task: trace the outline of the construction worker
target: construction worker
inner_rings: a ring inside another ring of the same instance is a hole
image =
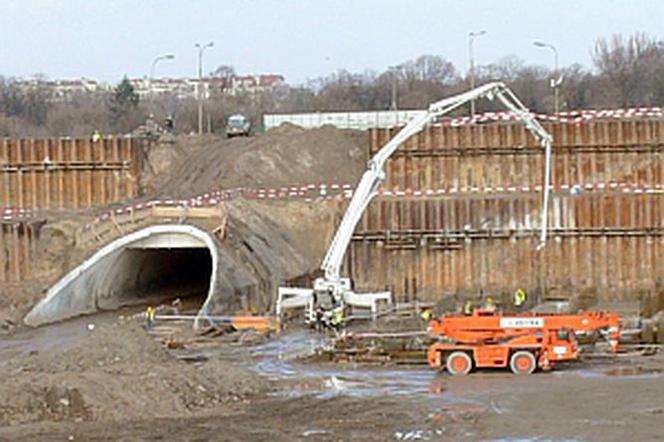
[[[420,319],[424,322],[430,322],[433,317],[433,313],[429,307],[425,307],[421,312],[420,315]]]
[[[96,143],[97,142],[99,142],[102,138],[101,134],[98,129],[93,132],[92,139],[92,141]]]
[[[333,328],[338,331],[339,330],[343,327],[344,319],[345,321],[344,315],[344,311],[343,306],[337,306],[332,312],[331,325],[332,323]]]
[[[323,306],[319,304],[314,310],[315,314],[315,327],[316,331],[320,332],[321,331],[326,327],[326,312]]]
[[[463,310],[464,315],[469,316],[471,316],[473,312],[474,309],[472,301],[469,300],[468,299],[464,305]]]
[[[156,311],[154,307],[150,306],[148,306],[146,310],[146,320],[148,329],[151,329],[153,325],[155,317]]]
[[[518,288],[514,293],[514,300],[513,298],[514,306],[518,309],[519,309],[523,308],[527,301],[527,295],[526,291],[522,288]]]
[[[496,310],[496,306],[494,301],[492,297],[491,298],[490,296],[486,298],[484,302],[483,309],[484,310],[488,312],[495,312]]]

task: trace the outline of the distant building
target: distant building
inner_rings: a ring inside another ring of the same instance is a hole
[[[230,95],[255,94],[275,90],[286,85],[285,79],[282,75],[270,74],[264,75],[248,75],[231,77],[230,86],[223,92]]]
[[[285,78],[281,75],[268,74],[270,75],[255,75],[233,76],[228,79],[213,77],[205,77],[200,80],[188,78],[176,79],[161,78],[153,79],[151,83],[148,78],[132,79],[130,81],[137,94],[142,97],[151,93],[155,95],[169,94],[182,98],[198,98],[199,87],[204,98],[209,98],[216,92],[233,96],[247,94],[253,95],[264,92],[274,90],[285,85]]]
[[[72,79],[50,80],[38,78],[32,78],[34,79],[18,80],[14,83],[24,92],[38,88],[44,90],[49,94],[54,101],[67,101],[77,94],[81,94],[94,93],[109,90],[110,86],[108,84],[97,82],[99,81],[84,78],[78,79]]]
[[[228,78],[206,77],[199,81],[197,78],[155,78],[151,80],[147,77],[130,79],[128,80],[141,99],[149,95],[170,95],[181,99],[192,98],[197,98],[200,89],[202,96],[206,99],[217,93],[233,96],[246,94],[253,95],[278,89],[286,85],[284,76],[275,74],[265,74],[261,75],[238,75]],[[19,80],[15,83],[23,90],[39,87],[47,91],[54,101],[68,101],[74,94],[85,93],[91,93],[111,91],[114,86],[85,78],[72,80],[48,80],[37,78],[33,79]]]

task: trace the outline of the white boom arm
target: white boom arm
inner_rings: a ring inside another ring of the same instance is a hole
[[[492,82],[464,93],[441,100],[430,105],[427,112],[414,118],[371,158],[367,169],[355,190],[354,194],[324,258],[321,268],[324,272],[324,281],[317,281],[317,289],[327,288],[336,294],[343,290],[340,281],[340,271],[345,253],[348,247],[355,228],[385,177],[384,167],[386,162],[396,149],[409,138],[422,130],[433,121],[470,101],[485,97],[491,99],[496,97],[524,123],[526,127],[539,141],[546,154],[540,244],[539,249],[545,244],[546,238],[550,175],[550,162],[552,138],[514,94],[501,82]]]
[[[356,188],[349,205],[328,249],[321,266],[325,276],[315,279],[313,288],[280,287],[278,292],[277,311],[279,316],[284,309],[305,307],[307,321],[316,321],[314,309],[318,295],[326,294],[331,295],[333,302],[354,307],[370,308],[374,318],[380,302],[391,302],[391,293],[385,292],[358,294],[353,292],[349,278],[341,278],[340,272],[344,256],[351,240],[355,228],[385,177],[384,167],[386,162],[396,149],[409,138],[422,130],[431,122],[472,100],[483,98],[493,99],[497,98],[523,122],[528,130],[539,140],[540,144],[545,150],[545,163],[540,243],[537,250],[542,249],[546,241],[551,168],[551,157],[552,137],[539,123],[529,111],[502,82],[493,82],[464,93],[438,101],[430,105],[426,112],[414,118],[371,158],[367,169]]]

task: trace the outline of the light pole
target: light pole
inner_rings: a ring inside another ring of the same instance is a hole
[[[199,135],[203,133],[203,104],[202,83],[203,61],[203,56],[205,49],[212,47],[214,44],[213,42],[209,42],[204,45],[198,43],[194,44],[198,51],[198,131]]]
[[[558,116],[559,110],[559,88],[562,82],[562,77],[558,76],[559,74],[559,61],[558,52],[556,48],[551,44],[539,41],[534,41],[533,43],[536,47],[543,48],[547,48],[552,50],[554,54],[554,78],[552,78],[550,83],[552,88],[554,92],[554,114]],[[556,75],[558,78],[556,79]]]
[[[398,85],[397,66],[391,66],[390,68],[392,80],[391,91],[391,101],[390,110],[397,111],[398,107]]]
[[[159,61],[166,60],[171,60],[175,58],[176,57],[172,54],[167,54],[156,57],[153,61],[151,67],[150,75],[149,80],[149,85],[148,92],[151,96],[152,94],[152,84],[154,76],[156,66]]]
[[[469,32],[469,49],[470,71],[470,88],[471,90],[475,88],[475,79],[474,58],[473,47],[474,39],[487,33],[485,30],[474,32]],[[475,115],[475,103],[474,99],[470,101],[470,109],[471,117]]]

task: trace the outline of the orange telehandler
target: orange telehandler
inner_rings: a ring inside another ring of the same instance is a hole
[[[477,309],[470,315],[450,315],[431,321],[429,325],[429,334],[439,339],[428,348],[428,362],[431,367],[444,368],[453,375],[466,375],[475,367],[509,367],[515,374],[530,374],[538,368],[545,370],[551,369],[556,363],[578,359],[578,347],[577,334],[597,331],[606,334],[611,347],[614,352],[618,351],[620,332],[620,316],[614,313],[594,311],[575,314],[528,314],[506,315],[494,311]]]

